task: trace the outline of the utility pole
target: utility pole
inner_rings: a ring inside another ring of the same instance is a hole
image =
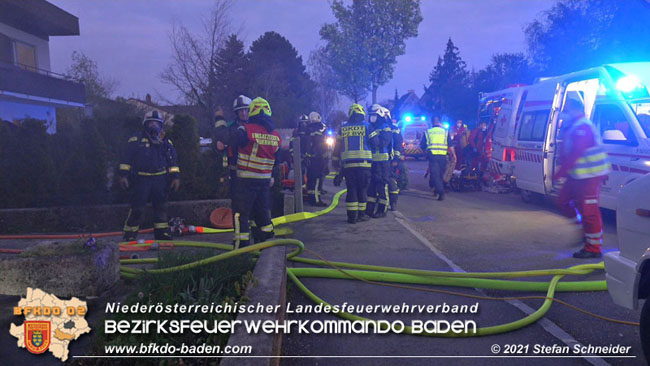
[[[303,204],[303,200],[302,187],[303,179],[301,151],[301,144],[300,137],[295,137],[293,144],[293,153],[294,185],[295,212],[303,212],[304,209]]]

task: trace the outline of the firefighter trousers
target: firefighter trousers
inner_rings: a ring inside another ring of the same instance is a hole
[[[257,211],[253,210],[249,219],[249,225],[254,241],[255,242],[259,242],[264,241],[265,234],[261,231],[256,223],[256,219]],[[237,198],[235,194],[236,190],[237,182],[237,169],[230,169],[230,182],[231,202],[234,202]],[[232,213],[233,223],[235,222],[235,213],[233,209]],[[233,206],[234,208],[234,203],[231,203]]]
[[[388,180],[388,194],[391,212],[397,209],[397,203],[400,191],[397,179],[398,177],[396,170],[397,170],[398,162],[396,161],[391,162],[390,173]]]
[[[367,206],[367,196],[371,173],[370,172],[370,168],[356,167],[349,168],[344,168],[343,173],[346,183],[347,190],[346,197],[346,205],[348,220],[351,221],[355,221],[360,217],[364,216]]]
[[[314,204],[322,202],[320,195],[319,186],[322,187],[322,182],[324,178],[324,171],[325,159],[321,158],[317,158],[311,157],[307,168],[307,182],[308,200],[310,204]]]
[[[429,187],[435,189],[436,194],[444,195],[443,175],[445,171],[447,162],[447,155],[437,155],[429,154],[428,156],[429,168],[430,172],[429,179]]]
[[[256,227],[259,231],[259,241],[264,241],[273,237],[273,225],[271,221],[270,206],[270,179],[237,178],[237,184],[235,188],[235,193],[232,202],[234,217],[234,237],[235,243],[242,247],[246,246],[250,244],[250,233],[251,229],[249,220],[255,218]]]
[[[144,214],[144,210],[147,203],[151,200],[153,208],[154,234],[156,239],[169,239],[169,226],[167,218],[167,199],[169,191],[169,181],[166,174],[155,176],[136,176],[132,181],[132,187],[131,206],[123,230],[125,240],[134,240],[137,236]]]
[[[388,207],[388,184],[390,176],[390,161],[378,161],[372,163],[371,170],[371,178],[370,185],[368,189],[368,200],[366,212],[369,216],[373,216],[375,213],[375,209],[378,214],[382,214],[386,212]]]
[[[602,217],[599,206],[599,190],[604,178],[603,176],[584,179],[576,179],[568,177],[566,181],[562,187],[557,200],[558,206],[563,214],[577,223],[581,221],[585,240],[585,244],[584,249],[590,252],[601,253],[602,249],[602,242],[603,230]]]

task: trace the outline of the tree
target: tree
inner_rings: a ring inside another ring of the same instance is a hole
[[[216,86],[216,93],[217,99],[223,103],[231,103],[238,95],[246,95],[252,98],[249,88],[250,82],[247,73],[249,69],[249,58],[244,49],[243,42],[237,38],[236,34],[232,34],[227,39],[222,49],[218,52],[218,56],[215,63],[215,77],[219,82]],[[225,113],[230,113],[232,118],[235,117],[230,108],[224,108]],[[227,104],[224,107],[231,105]]]
[[[66,77],[85,85],[86,95],[87,100],[94,102],[102,98],[110,98],[119,84],[115,79],[100,76],[97,63],[82,52],[78,51],[73,51],[72,56],[72,63],[66,71]]]
[[[470,76],[465,63],[460,56],[459,49],[454,45],[452,40],[449,37],[443,57],[439,57],[436,65],[430,75],[429,79],[431,83],[426,92],[432,96],[433,103],[432,108],[438,112],[448,114],[455,118],[467,118],[472,115],[471,108],[475,103],[472,91],[470,87]]]
[[[493,55],[490,63],[483,69],[474,75],[474,89],[479,92],[488,92],[503,89],[512,84],[531,83],[534,75],[534,73],[526,58],[523,53],[503,53]]]
[[[300,115],[313,109],[313,94],[314,84],[307,73],[301,57],[298,54],[296,50],[288,40],[276,32],[267,32],[251,44],[249,55],[250,59],[251,91],[252,95],[264,97],[270,103],[276,127],[294,127],[296,118]]]
[[[650,44],[643,41],[650,32],[650,4],[643,0],[561,0],[552,8],[526,27],[525,31],[529,55],[536,66],[549,75],[559,74],[574,71],[612,62],[644,61],[650,58]]]
[[[358,102],[364,95],[363,89],[372,93],[372,102],[376,103],[377,89],[392,78],[397,56],[403,55],[406,49],[405,40],[417,36],[419,24],[422,20],[419,0],[354,0],[350,6],[346,7],[341,0],[334,0],[331,7],[337,22],[332,24],[325,24],[320,31],[321,38],[327,42],[325,53],[337,76],[340,92]]]
[[[182,95],[187,103],[200,106],[202,113],[199,123],[199,129],[201,133],[206,133],[210,130],[215,111],[219,104],[218,93],[220,82],[217,78],[216,69],[219,58],[219,53],[232,29],[229,13],[232,6],[232,0],[217,0],[209,13],[202,21],[202,33],[193,35],[184,25],[174,25],[170,38],[172,49],[172,61],[161,74],[162,80],[176,88]]]
[[[323,120],[330,122],[335,107],[339,103],[339,95],[336,89],[335,75],[331,66],[327,61],[325,50],[324,48],[320,48],[310,54],[309,62],[311,79],[315,82],[315,103],[319,112],[322,116]]]

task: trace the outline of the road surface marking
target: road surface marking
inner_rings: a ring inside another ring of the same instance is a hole
[[[404,227],[427,247],[437,256],[449,266],[455,272],[467,272],[447,257],[428,240],[407,223],[407,219],[400,211],[392,211],[395,217],[396,221]],[[583,345],[553,322],[544,317],[536,322],[550,334],[558,339],[570,347],[576,344]],[[507,300],[506,302],[512,305],[528,315],[533,314],[536,310],[519,300]],[[583,357],[594,366],[612,366],[599,357]],[[475,289],[484,295],[486,293],[481,289]],[[424,192],[417,190],[411,190],[418,192]]]

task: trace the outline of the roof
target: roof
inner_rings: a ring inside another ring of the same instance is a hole
[[[57,36],[80,35],[79,22],[77,17],[44,0],[0,0],[0,22],[25,32],[47,40],[51,36]]]

